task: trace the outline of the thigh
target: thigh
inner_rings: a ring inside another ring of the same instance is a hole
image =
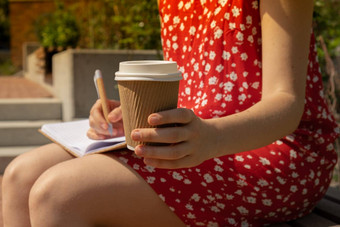
[[[47,170],[38,180],[34,186],[39,191],[42,187],[46,195],[42,195],[43,198],[55,198],[53,209],[60,209],[64,213],[68,213],[68,210],[78,217],[81,216],[93,224],[104,224],[110,226],[183,226],[183,224],[179,219],[165,204],[143,179],[135,171],[125,164],[117,159],[113,154],[97,154],[61,163]]]
[[[59,145],[54,143],[50,143],[39,147],[32,150],[19,156],[20,160],[21,159],[32,162],[30,164],[34,166],[40,166],[45,169],[45,166],[52,166],[58,163],[71,159],[75,158],[63,148]]]
[[[5,182],[9,181],[11,183],[23,183],[25,184],[30,182],[32,183],[46,170],[52,166],[59,163],[74,158],[70,154],[57,144],[52,143],[37,148],[32,150],[17,157],[8,165],[5,171],[4,178]]]

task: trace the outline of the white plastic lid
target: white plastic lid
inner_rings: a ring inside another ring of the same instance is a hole
[[[139,61],[130,61],[120,62],[119,67],[119,71],[115,73],[116,77],[115,78],[116,81],[129,81],[133,80],[146,81],[177,81],[182,79],[181,72],[177,68],[177,63],[172,61],[152,60],[141,60]]]

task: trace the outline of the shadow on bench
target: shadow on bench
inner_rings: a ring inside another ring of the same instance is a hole
[[[330,187],[324,197],[317,205],[314,209],[312,213],[301,218],[290,222],[273,225],[270,227],[292,227],[290,226],[299,227],[319,227],[340,226],[340,189],[336,188]]]

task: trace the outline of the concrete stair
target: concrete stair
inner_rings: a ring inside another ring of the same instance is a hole
[[[38,146],[49,143],[50,141],[37,131],[43,124],[47,123],[60,122],[62,118],[61,101],[54,98],[28,98],[26,99],[0,99],[0,173],[3,173],[3,171],[9,162],[18,155],[28,151]]]
[[[17,99],[13,98],[11,99],[0,99],[0,121],[11,121],[34,120],[47,120],[56,119],[61,120],[61,103],[59,99],[53,98],[33,98]]]

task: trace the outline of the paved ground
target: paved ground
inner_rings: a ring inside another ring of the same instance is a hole
[[[10,76],[0,76],[0,98],[33,98],[52,97],[52,94],[38,84],[22,77]]]

